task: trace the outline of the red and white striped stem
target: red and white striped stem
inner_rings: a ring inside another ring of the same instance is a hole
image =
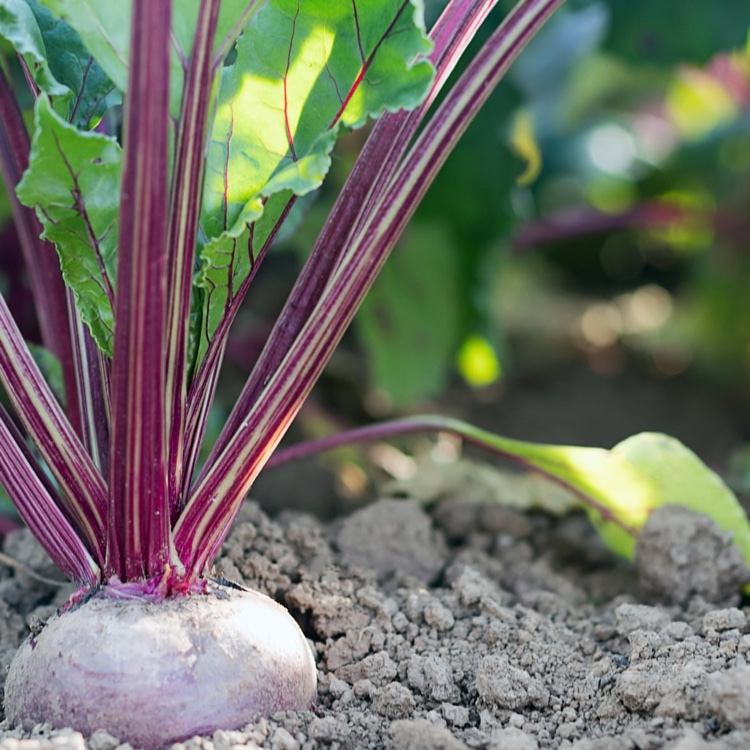
[[[213,63],[213,47],[221,0],[205,0],[200,7],[192,51],[188,63],[181,113],[179,120],[169,216],[168,305],[166,370],[166,389],[171,421],[169,429],[169,482],[170,516],[175,519],[181,503],[186,441],[185,437],[187,410],[187,356],[194,258],[200,213],[205,159],[205,150],[215,70]]]
[[[0,483],[5,488],[18,510],[24,522],[51,558],[66,575],[81,585],[94,585],[99,580],[99,567],[55,500],[50,487],[40,474],[33,459],[5,410],[0,407]]]
[[[124,131],[124,169],[122,185],[112,381],[112,434],[110,456],[106,573],[126,580],[159,575],[170,561],[170,516],[168,482],[168,426],[165,364],[167,309],[167,241],[169,197],[168,182],[169,65],[171,0],[133,0],[129,80]]]
[[[103,541],[106,504],[106,484],[43,377],[4,301],[0,295],[0,378],[16,413],[26,431],[34,441],[60,486],[66,508],[97,561],[101,562],[105,558]]]

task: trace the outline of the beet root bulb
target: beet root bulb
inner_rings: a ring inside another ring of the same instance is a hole
[[[152,602],[138,599],[125,600],[99,595],[61,615],[53,617],[38,635],[26,640],[12,662],[5,687],[5,717],[14,725],[47,722],[57,727],[72,727],[88,735],[100,728],[127,743],[148,750],[219,729],[235,729],[258,717],[284,710],[304,710],[310,706],[316,691],[316,670],[310,647],[294,620],[284,608],[260,593],[223,589],[217,592]]]

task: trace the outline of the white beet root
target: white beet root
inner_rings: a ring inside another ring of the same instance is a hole
[[[157,603],[143,600],[122,600],[99,595],[60,616],[54,616],[37,636],[27,639],[13,659],[5,686],[5,716],[14,725],[49,721],[55,727],[72,727],[88,735],[101,728],[131,745],[149,750],[214,730],[237,728],[258,717],[283,710],[303,710],[310,706],[316,691],[316,671],[312,653],[299,627],[285,609],[262,594],[223,588],[208,594],[168,599]]]

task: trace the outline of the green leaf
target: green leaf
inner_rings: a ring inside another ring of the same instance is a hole
[[[445,163],[415,214],[415,220],[426,223],[439,222],[449,236],[458,263],[459,297],[456,303],[464,311],[461,335],[466,338],[481,332],[493,346],[502,341],[503,329],[495,310],[497,297],[495,285],[510,244],[506,239],[518,218],[512,199],[518,177],[525,167],[508,146],[510,125],[521,101],[518,91],[509,79],[492,94]],[[420,356],[415,351],[411,358]],[[456,186],[471,186],[464,189]]]
[[[582,496],[582,504],[607,545],[615,552],[629,558],[633,556],[636,536],[654,509],[667,505],[679,505],[709,516],[719,527],[733,535],[735,543],[750,564],[750,523],[736,497],[717,474],[711,470],[690,450],[675,438],[659,433],[642,433],[629,438],[610,449],[541,445],[510,440],[478,431],[483,442],[562,482]]]
[[[81,128],[87,129],[93,127],[106,109],[120,102],[121,97],[115,86],[85,46],[80,37],[70,25],[56,17],[37,0],[28,0],[41,31],[50,68],[57,80],[69,88],[72,93],[62,108],[55,100],[55,110],[69,121]]]
[[[224,294],[212,285],[216,270],[223,269],[227,280],[226,257],[235,240],[241,247],[249,225],[263,214],[264,199],[286,189],[300,196],[319,187],[330,166],[330,154],[340,124],[355,129],[386,110],[413,107],[424,97],[432,78],[432,66],[419,58],[429,52],[430,43],[424,31],[420,0],[358,0],[352,3],[332,3],[327,0],[269,0],[252,19],[237,44],[235,60],[223,70],[214,124],[209,147],[201,226],[207,238],[201,282],[211,294],[211,307],[228,296],[230,283],[226,280]],[[209,322],[219,317],[213,308],[206,313]]]
[[[210,239],[230,230],[237,237],[245,225],[262,214],[262,198],[286,188],[300,195],[319,186],[330,164],[329,153],[336,136],[331,127],[351,90],[351,95],[340,119],[347,127],[358,127],[385,110],[416,105],[425,93],[433,72],[427,62],[413,63],[416,56],[430,51],[418,8],[400,0],[360,0],[355,4],[310,0],[301,5],[297,0],[270,0],[253,18],[237,45],[235,62],[224,69],[209,153],[204,201],[203,226]],[[354,86],[364,68],[366,74],[359,85]]]
[[[109,0],[42,0],[43,4],[56,16],[71,26],[80,36],[87,48],[117,88],[123,92],[126,88],[128,73],[127,63],[130,28],[131,0],[120,0],[116,3]]]
[[[94,133],[84,133],[67,123],[52,110],[48,98],[43,95],[37,101],[35,112],[35,127],[30,157],[30,166],[17,188],[18,199],[26,205],[35,208],[44,229],[43,237],[54,243],[59,254],[64,279],[73,292],[81,315],[101,349],[110,355],[112,348],[113,313],[104,272],[112,285],[114,281],[121,166],[121,149],[114,139]]]
[[[657,491],[660,501],[659,505],[680,505],[709,516],[722,530],[733,533],[735,543],[742,551],[746,559],[750,563],[750,526],[747,515],[734,494],[719,476],[705,465],[695,454],[675,438],[660,433],[643,433],[631,437],[616,445],[612,450],[646,476]]]
[[[6,38],[26,61],[33,77],[40,90],[49,95],[55,110],[66,119],[83,128],[92,127],[105,109],[119,101],[114,85],[88,51],[74,29],[62,20],[57,18],[37,0],[0,0],[0,37]]]
[[[192,362],[197,363],[201,361],[211,337],[220,323],[228,306],[251,270],[253,263],[292,195],[291,191],[282,191],[267,200],[263,214],[255,223],[244,225],[238,237],[225,233],[207,242],[201,249],[202,266],[198,280],[194,306],[191,316],[200,315],[199,335],[191,339]],[[195,306],[200,304],[201,310],[196,313]]]
[[[444,228],[440,224],[416,225],[411,226],[397,250],[385,266],[356,317],[357,330],[366,348],[371,375],[375,385],[384,390],[397,405],[409,404],[435,394],[445,385],[459,338],[462,315],[458,269],[459,260]]]
[[[244,19],[245,24],[261,4],[263,0],[222,0],[216,29],[214,50],[218,49],[230,34],[235,38],[242,32],[243,28],[237,28],[237,24]],[[175,38],[182,54],[186,55],[191,49],[200,6],[202,0],[181,0],[173,5],[173,12],[172,25]]]
[[[0,0],[0,37],[6,39],[25,60],[36,83],[42,91],[53,97],[60,97],[67,100],[71,97],[71,90],[54,76],[48,64],[44,40],[36,18],[29,4],[24,0]]]
[[[127,89],[132,0],[45,0],[41,0],[57,17],[65,21],[76,30],[94,58],[119,90],[123,92]],[[173,117],[179,115],[184,77],[182,60],[189,57],[201,0],[180,0],[173,4],[173,38],[170,68],[170,110]],[[218,46],[249,4],[249,0],[223,0],[217,26],[216,38]]]

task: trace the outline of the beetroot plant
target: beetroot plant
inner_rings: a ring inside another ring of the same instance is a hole
[[[139,746],[153,747],[219,727],[236,727],[261,712],[307,707],[315,692],[315,667],[308,645],[290,615],[267,598],[212,582],[209,572],[244,498],[302,405],[427,188],[462,133],[519,53],[562,0],[520,0],[445,93],[445,81],[497,0],[451,0],[428,35],[416,0],[0,0],[0,32],[6,53],[0,77],[0,165],[9,192],[45,346],[60,360],[65,402],[58,402],[0,296],[0,373],[10,409],[0,409],[0,479],[29,528],[59,567],[81,587],[66,609],[20,649],[6,683],[6,714],[11,721],[48,721],[88,731],[102,728]],[[379,117],[207,461],[198,469],[198,458],[231,324],[295,200],[322,184],[337,135]],[[34,105],[31,135],[14,93],[21,88]]]
[[[44,344],[60,361],[65,398],[57,400],[0,295],[0,375],[10,409],[0,406],[0,480],[32,533],[78,589],[63,611],[23,645],[10,668],[5,691],[6,716],[13,722],[46,721],[90,732],[100,728],[146,749],[218,728],[234,728],[262,713],[309,707],[316,689],[315,662],[301,630],[285,610],[267,597],[212,579],[210,570],[246,494],[262,468],[342,444],[431,430],[446,431],[546,475],[572,491],[613,551],[632,557],[636,534],[656,507],[676,503],[712,516],[750,560],[750,525],[732,492],[684,446],[665,435],[641,434],[608,449],[533,445],[500,437],[455,420],[427,415],[378,425],[273,452],[304,402],[428,187],[462,133],[523,48],[563,0],[519,0],[446,92],[446,80],[497,0],[450,0],[428,35],[417,0],[0,0],[0,52],[16,51],[0,61],[0,165],[12,204]],[[322,184],[337,135],[379,118],[306,261],[232,412],[203,465],[198,462],[230,328],[280,228],[300,197]],[[33,103],[32,135],[15,95]]]

